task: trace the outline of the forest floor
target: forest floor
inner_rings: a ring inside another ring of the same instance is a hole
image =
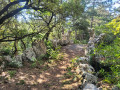
[[[63,46],[61,49],[60,53],[61,53],[63,58],[59,60],[49,60],[49,62],[40,62],[42,63],[37,65],[37,66],[33,64],[32,65],[27,63],[25,63],[24,67],[17,69],[13,68],[9,68],[5,70],[5,71],[0,74],[0,90],[72,90],[76,90],[81,83],[73,78],[72,76],[73,75],[68,72],[70,67],[71,67],[71,60],[77,57],[84,56],[85,52],[84,50],[85,46],[84,45],[72,44],[73,45]]]

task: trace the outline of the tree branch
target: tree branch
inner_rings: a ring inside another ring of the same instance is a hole
[[[36,35],[37,34],[38,34],[43,30],[45,30],[45,26],[44,28],[37,32],[32,33],[24,35],[21,37],[15,37],[7,36],[1,39],[0,38],[0,42],[7,42],[12,41],[21,40],[27,37],[32,36],[32,37]],[[9,39],[9,38],[13,38],[14,39]],[[7,40],[7,38],[8,38],[8,39]]]
[[[10,7],[21,2],[24,2],[28,0],[16,0],[18,1],[11,2],[4,7],[0,12],[0,17],[4,12],[8,11],[9,7]]]
[[[25,7],[19,8],[17,9],[12,11],[1,18],[0,19],[0,25],[7,19],[13,16],[24,9],[29,9],[29,7],[30,5],[26,6],[23,6]]]

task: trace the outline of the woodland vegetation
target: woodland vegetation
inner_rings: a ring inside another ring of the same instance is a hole
[[[103,81],[111,85],[116,85],[120,88],[120,14],[120,1],[118,0],[0,0],[0,63],[1,67],[2,67],[4,60],[3,56],[8,56],[8,55],[14,58],[14,56],[20,55],[28,48],[34,47],[33,46],[35,42],[43,41],[45,44],[47,50],[46,51],[45,55],[43,55],[35,60],[36,61],[33,60],[32,66],[34,67],[37,61],[42,60],[48,60],[51,58],[55,59],[58,58],[59,51],[62,46],[64,46],[64,44],[60,44],[59,40],[62,40],[64,35],[71,34],[67,37],[69,38],[69,42],[67,43],[81,44],[86,46],[89,41],[90,37],[96,37],[102,33],[106,33],[104,37],[99,44],[96,44],[95,47],[94,51],[90,54],[91,59],[93,59],[93,56],[99,56],[101,66],[99,66],[96,72],[97,72],[99,78],[102,78]],[[10,64],[6,64],[10,67],[14,66],[14,64],[8,65]],[[53,42],[55,42],[55,46],[54,44]]]

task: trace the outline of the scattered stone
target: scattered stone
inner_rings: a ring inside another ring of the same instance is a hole
[[[120,88],[117,86],[115,86],[111,89],[114,90],[120,90]]]
[[[95,71],[93,67],[91,65],[87,64],[81,64],[80,62],[79,67],[83,72],[93,73]]]
[[[100,90],[93,84],[88,84],[82,89],[85,90]]]
[[[83,85],[86,85],[86,83],[90,83],[95,84],[97,83],[97,77],[89,73],[84,73],[83,76],[84,80],[83,81]]]
[[[84,63],[88,63],[88,60],[90,60],[86,57],[81,57],[77,59],[77,62]]]

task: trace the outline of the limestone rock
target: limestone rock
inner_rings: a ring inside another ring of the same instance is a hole
[[[44,41],[40,40],[42,41],[36,41],[32,43],[33,51],[35,52],[36,56],[36,58],[40,58],[40,57],[45,55],[47,51],[46,45],[45,45]]]
[[[111,89],[114,90],[120,90],[120,88],[116,86],[115,86]]]
[[[80,63],[88,63],[88,58],[86,57],[81,57],[77,59],[77,62]]]
[[[82,89],[85,90],[100,90],[93,84],[88,84]]]
[[[55,48],[59,45],[60,45],[60,40],[59,40],[53,39],[55,40],[51,40],[52,43]]]
[[[90,83],[95,84],[97,83],[97,77],[89,73],[84,73],[83,76],[84,80],[83,82],[84,86],[86,83]]]
[[[18,55],[14,57],[14,60],[21,62],[22,62],[22,55]]]
[[[11,62],[12,60],[11,56],[7,55],[9,56],[5,56],[3,57],[5,61]]]
[[[67,40],[61,40],[60,43],[60,45],[65,46],[69,44],[70,42]]]
[[[23,53],[22,58],[23,60],[34,61],[36,59],[36,55],[34,51],[33,52],[33,48],[27,48]]]
[[[19,67],[23,66],[22,63],[23,63],[22,60],[22,55],[18,55],[14,57],[12,62],[14,63]]]
[[[93,73],[95,71],[93,67],[91,65],[87,64],[81,64],[80,62],[79,66],[82,70],[89,73]]]
[[[22,63],[22,56],[20,55],[16,55],[18,56],[14,56],[13,58],[10,56],[4,56],[3,59],[4,57],[4,61],[1,66],[3,68],[5,68],[6,66],[15,67],[19,67],[23,66]]]

